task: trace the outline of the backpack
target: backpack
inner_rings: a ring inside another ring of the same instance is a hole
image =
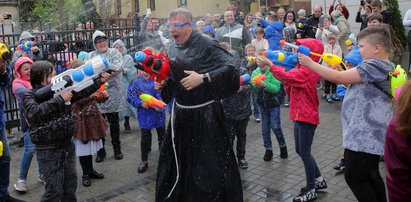
[[[406,83],[407,79],[407,74],[403,68],[402,69],[401,65],[397,65],[395,69],[393,67],[392,71],[387,72],[387,71],[380,67],[372,63],[368,63],[374,67],[378,70],[382,72],[387,74],[387,79],[385,80],[389,81],[390,85],[390,92],[388,92],[384,89],[377,83],[372,83],[373,85],[389,97],[392,101],[396,101],[396,98],[394,97],[396,93],[397,88],[404,85]]]

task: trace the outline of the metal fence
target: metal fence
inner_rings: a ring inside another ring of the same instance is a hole
[[[95,31],[94,29],[84,30],[74,30],[70,30],[53,32],[49,31],[44,31],[36,33],[32,33],[35,39],[35,46],[39,47],[43,54],[43,59],[54,61],[57,73],[60,73],[68,69],[67,62],[76,57],[80,51],[84,51],[89,52],[95,50],[92,41],[92,36]],[[135,26],[129,21],[124,21],[123,23],[119,23],[120,27],[106,28],[98,29],[106,34],[109,38],[109,44],[110,48],[114,41],[121,39],[125,44],[129,54],[134,54],[138,49],[139,40],[137,36],[140,29],[140,26]],[[11,84],[3,90],[5,97],[5,106],[4,104],[6,123],[6,129],[18,127],[20,126],[19,119],[19,115],[17,102],[11,90]],[[11,51],[14,51],[19,44],[20,33],[16,34],[0,34],[0,42],[5,43]]]

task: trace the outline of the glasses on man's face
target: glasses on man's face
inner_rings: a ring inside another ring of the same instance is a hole
[[[94,43],[97,44],[103,43],[108,41],[104,39],[103,39],[99,40],[98,40]]]
[[[196,25],[191,23],[188,22],[184,23],[180,23],[170,24],[166,24],[166,28],[169,29],[180,30],[186,25],[190,25],[194,27],[196,27],[194,26]]]

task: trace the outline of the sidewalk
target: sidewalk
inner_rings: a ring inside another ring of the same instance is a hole
[[[281,108],[282,125],[289,153],[288,159],[279,159],[279,146],[274,146],[274,157],[272,162],[263,161],[264,150],[261,132],[261,125],[251,118],[248,127],[246,158],[249,164],[249,168],[245,170],[240,170],[243,183],[244,201],[290,201],[299,192],[301,187],[305,186],[305,176],[303,164],[300,158],[295,152],[292,122],[288,118],[288,108]],[[136,201],[140,202],[154,201],[156,170],[159,153],[157,144],[153,144],[153,150],[149,155],[149,168],[144,174],[138,174],[137,168],[140,157],[140,133],[136,119],[131,119],[132,127],[132,133],[121,133],[122,149],[124,156],[124,160],[115,160],[109,138],[106,142],[107,148],[107,156],[105,161],[99,164],[95,163],[93,165],[96,170],[105,174],[105,179],[99,180],[93,180],[91,187],[84,187],[81,183],[82,171],[77,160],[77,167],[78,177],[77,196],[79,201],[100,201],[121,202]],[[341,102],[330,104],[320,99],[320,117],[321,123],[317,128],[312,148],[312,152],[322,173],[328,184],[328,188],[318,194],[318,201],[357,201],[345,182],[343,173],[338,173],[331,168],[338,162],[343,155],[340,114]],[[16,182],[19,170],[19,163],[23,149],[14,144],[11,148],[12,155],[10,185],[9,190],[13,196],[29,201],[39,201],[44,189],[42,184],[37,181],[37,161],[33,160],[28,179],[28,193],[21,195],[14,191],[13,184]],[[384,164],[380,164],[380,170],[385,181],[385,171]],[[271,140],[275,143],[277,142],[274,133]],[[153,143],[158,139],[153,137]],[[120,122],[122,132],[124,128]],[[153,130],[153,136],[157,134]]]

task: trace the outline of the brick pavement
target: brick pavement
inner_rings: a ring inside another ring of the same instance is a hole
[[[269,162],[263,161],[264,150],[261,133],[261,125],[251,118],[248,127],[246,158],[249,164],[249,168],[245,170],[240,170],[243,183],[244,201],[292,201],[293,198],[305,184],[305,177],[303,163],[295,152],[292,123],[288,118],[288,108],[282,107],[281,111],[282,125],[288,147],[289,159],[279,159],[279,147],[275,145],[276,139],[274,133],[272,136],[274,155],[273,161]],[[99,180],[93,180],[91,187],[83,187],[81,180],[82,171],[77,160],[78,181],[77,196],[79,201],[108,201],[112,202],[145,201],[154,201],[155,179],[157,160],[159,153],[157,144],[153,144],[153,150],[149,155],[149,168],[144,174],[137,173],[137,166],[140,159],[140,134],[135,120],[132,120],[132,133],[122,133],[121,137],[124,159],[119,161],[114,159],[111,145],[107,146],[108,154],[105,161],[98,164],[94,163],[94,168],[105,174],[105,179]],[[318,194],[318,201],[355,201],[355,198],[345,182],[343,173],[338,173],[331,167],[337,163],[343,155],[341,131],[340,111],[341,103],[329,104],[320,99],[320,117],[321,123],[317,128],[312,148],[312,152],[322,173],[328,184],[328,188]],[[13,144],[11,148],[12,155],[10,185],[9,189],[12,195],[28,201],[38,201],[43,191],[43,185],[37,181],[37,161],[33,160],[28,179],[28,193],[21,195],[14,191],[13,185],[17,179],[22,149]],[[385,180],[385,169],[382,163],[380,169]],[[157,141],[155,136],[153,142]]]

